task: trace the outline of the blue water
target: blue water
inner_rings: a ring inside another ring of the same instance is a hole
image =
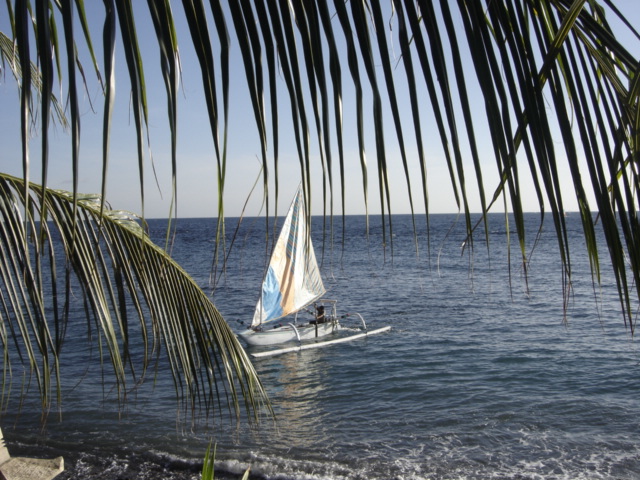
[[[424,219],[418,219],[419,240],[417,257],[409,216],[393,217],[393,240],[382,246],[380,217],[372,217],[368,240],[363,217],[348,217],[344,246],[338,220],[332,246],[327,236],[323,242],[321,218],[315,218],[313,236],[330,297],[338,299],[343,312],[361,312],[370,328],[392,325],[391,332],[327,348],[253,360],[269,394],[278,418],[275,425],[268,417],[255,429],[227,418],[196,422],[176,405],[173,386],[166,373],[130,392],[128,404],[119,410],[113,391],[101,387],[99,365],[91,366],[92,353],[78,339],[69,341],[64,362],[74,373],[62,403],[62,420],[53,412],[42,429],[37,404],[27,403],[18,417],[12,404],[1,421],[12,455],[65,456],[66,470],[59,479],[198,479],[204,450],[211,439],[217,444],[217,478],[237,478],[249,465],[256,479],[632,479],[640,477],[640,384],[636,374],[640,358],[636,346],[624,324],[604,244],[599,244],[604,265],[602,287],[593,285],[577,215],[568,217],[573,274],[566,312],[563,308],[563,286],[557,244],[549,217],[531,259],[525,279],[516,243],[512,244],[510,263],[503,217],[490,215],[488,250],[483,231],[476,235],[472,254],[460,248],[465,239],[462,221],[451,215],[431,216],[429,243]],[[251,317],[265,261],[264,221],[245,218],[226,270],[213,292],[209,286],[214,233],[213,219],[180,219],[173,255],[207,292],[235,330]],[[534,243],[540,216],[527,216],[527,254]],[[151,221],[152,234],[161,240],[165,222]],[[226,225],[230,235],[238,221],[230,218]]]

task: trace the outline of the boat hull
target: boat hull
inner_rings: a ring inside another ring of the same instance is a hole
[[[268,328],[258,331],[249,329],[239,333],[238,336],[250,346],[266,346],[279,344],[298,340],[298,336],[301,341],[323,337],[332,333],[338,329],[339,325],[337,321],[329,321],[318,325],[313,324],[299,325],[294,328],[292,325],[284,325],[273,328]]]

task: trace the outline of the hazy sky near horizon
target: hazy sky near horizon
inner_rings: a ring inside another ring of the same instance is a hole
[[[182,68],[178,120],[178,185],[177,212],[179,217],[211,217],[217,215],[216,161],[201,83],[200,71],[181,8],[176,2],[172,7],[176,20]],[[134,2],[139,39],[142,48],[149,106],[149,143],[145,163],[145,215],[150,218],[169,216],[171,197],[171,159],[165,88],[159,69],[159,56],[154,32],[145,2]],[[260,173],[260,145],[236,38],[230,31],[232,45],[230,106],[228,130],[227,177],[224,198],[226,216],[239,216],[254,184]],[[140,188],[136,149],[135,129],[130,108],[130,89],[123,52],[120,47],[117,52],[116,100],[111,138],[107,198],[112,208],[141,213]],[[88,81],[88,87],[81,100],[80,192],[99,193],[102,164],[102,94],[86,52],[81,47],[80,56]],[[0,171],[22,177],[18,89],[10,70],[3,64],[0,88]],[[428,183],[431,213],[446,213],[458,211],[440,141],[425,100],[423,120],[423,137],[427,150]],[[365,212],[362,183],[362,174],[358,152],[352,83],[345,63],[343,71],[346,198],[346,214],[360,214]],[[279,215],[286,210],[300,178],[299,161],[291,124],[289,103],[283,79],[279,78],[278,96],[280,100]],[[391,207],[393,213],[410,213],[405,175],[401,160],[391,114],[385,117],[385,140],[392,192]],[[70,133],[56,124],[50,131],[51,145],[49,179],[49,187],[71,190]],[[373,128],[369,125],[366,148],[369,173],[369,213],[380,213]],[[405,122],[415,210],[423,213],[419,164],[412,126]],[[498,180],[491,145],[487,134],[479,139],[486,193],[490,198]],[[85,2],[97,57],[102,73],[101,34],[103,15],[102,2]],[[40,151],[41,135],[38,122],[32,131],[30,144],[31,180],[40,184]],[[322,214],[322,174],[319,161],[314,161],[313,214]],[[465,160],[468,193],[472,211],[480,208],[470,154]],[[624,0],[615,3],[633,25],[640,26],[640,1]],[[262,184],[250,198],[245,215],[261,215]],[[335,165],[333,170],[337,193],[334,203],[334,213],[341,214],[338,165],[335,141],[332,147]],[[537,210],[538,206],[532,186],[525,183],[524,210]],[[470,92],[480,126],[484,112],[481,95],[472,88]],[[569,182],[563,188],[566,210],[576,210],[573,188]],[[10,33],[5,6],[0,15],[0,31]],[[313,159],[319,158],[314,127],[310,132]],[[410,109],[404,89],[400,86],[398,90],[408,119]],[[629,49],[640,58],[639,42],[630,38]],[[366,97],[365,114],[370,117],[371,99]],[[403,68],[399,65],[394,74],[402,76]],[[561,171],[561,177],[570,177],[567,169]],[[84,41],[77,27],[78,44]],[[273,163],[272,145],[269,137],[270,158]],[[503,211],[502,204],[494,211]],[[382,79],[382,69],[376,73]],[[270,181],[273,186],[273,166]],[[229,29],[233,23],[227,18]]]

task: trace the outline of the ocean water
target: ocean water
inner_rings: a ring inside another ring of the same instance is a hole
[[[417,218],[419,241],[416,247],[410,216],[393,216],[393,235],[383,247],[380,217],[370,217],[370,235],[366,238],[364,217],[347,217],[343,242],[340,219],[336,220],[332,240],[320,217],[314,219],[313,237],[330,298],[337,298],[342,312],[360,312],[371,329],[391,324],[391,332],[325,348],[253,360],[277,412],[275,423],[266,417],[259,426],[238,425],[225,414],[215,420],[195,422],[178,407],[170,378],[164,370],[129,393],[128,404],[119,408],[112,388],[101,386],[100,367],[89,361],[98,355],[83,343],[86,330],[70,333],[62,363],[72,372],[59,415],[53,412],[43,427],[37,402],[8,406],[1,425],[12,456],[65,456],[66,471],[58,479],[198,479],[205,449],[211,440],[216,444],[216,477],[237,478],[250,466],[253,479],[640,479],[640,390],[638,349],[623,321],[605,246],[601,241],[602,285],[593,285],[577,215],[568,215],[572,266],[572,287],[565,300],[556,237],[549,217],[538,235],[539,214],[527,215],[527,255],[538,240],[524,272],[513,230],[511,249],[507,249],[507,232],[502,215],[490,215],[488,247],[482,230],[474,238],[473,249],[460,247],[465,241],[463,219],[450,215],[432,215],[427,242],[425,218]],[[225,273],[218,276],[215,290],[210,285],[215,223],[210,219],[181,219],[173,249],[174,256],[210,295],[236,332],[251,317],[265,263],[264,220],[244,219],[233,246]],[[165,221],[151,221],[152,234],[162,241]],[[238,219],[227,219],[227,232],[232,236]]]

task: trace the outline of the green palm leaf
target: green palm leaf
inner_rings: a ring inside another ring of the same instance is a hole
[[[0,272],[3,288],[1,302],[6,318],[16,319],[10,325],[18,339],[11,353],[5,356],[6,371],[12,371],[14,359],[22,359],[37,382],[44,410],[48,412],[55,398],[59,403],[62,380],[59,363],[64,353],[64,334],[73,320],[68,317],[69,297],[60,302],[57,295],[50,296],[43,293],[49,287],[55,292],[64,290],[62,283],[73,282],[81,287],[88,315],[87,326],[98,333],[100,345],[110,360],[119,400],[124,401],[130,388],[145,377],[159,349],[165,351],[174,379],[177,396],[185,400],[194,413],[200,408],[219,411],[228,403],[239,418],[242,397],[249,418],[256,419],[266,401],[266,395],[246,354],[233,333],[206,295],[169,255],[152,243],[136,217],[128,212],[105,210],[99,196],[78,195],[76,221],[72,193],[49,190],[45,194],[41,186],[28,184],[28,200],[24,197],[25,185],[23,180],[3,174],[0,178],[0,230],[3,259]],[[5,355],[11,344],[6,332],[2,332]],[[49,269],[35,269],[34,262],[47,262]],[[47,213],[46,222],[38,222],[43,212]],[[21,213],[29,205],[24,218]]]

